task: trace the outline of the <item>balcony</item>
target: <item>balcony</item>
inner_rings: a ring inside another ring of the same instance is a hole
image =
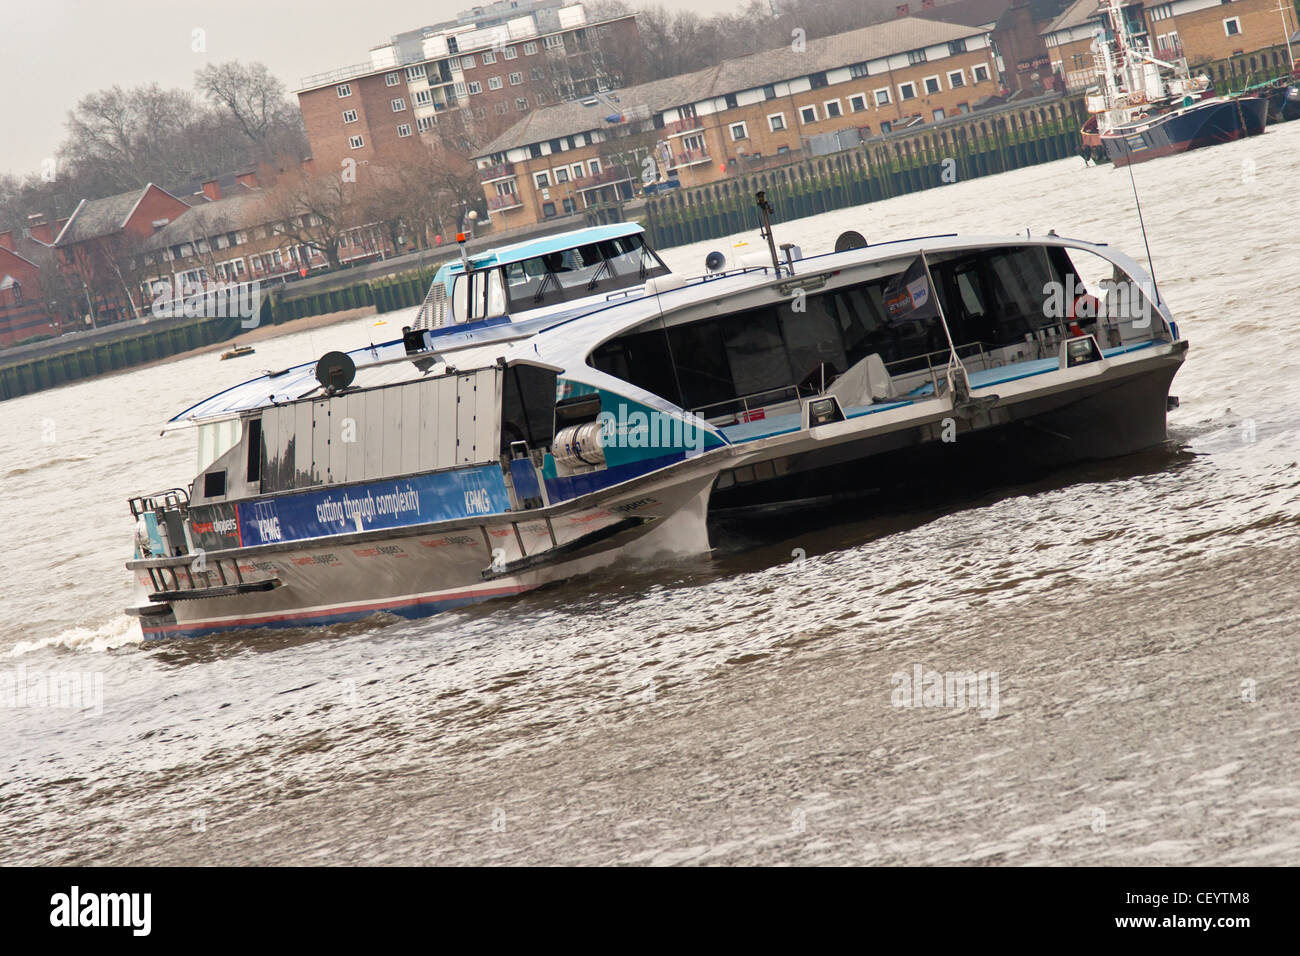
[[[1172,39],[1158,42],[1153,52],[1153,56],[1159,59],[1167,61],[1172,61],[1183,59],[1185,55],[1181,42],[1176,36]]]
[[[666,127],[670,136],[675,136],[693,130],[703,128],[703,122],[701,117],[696,116],[680,119],[673,122]]]
[[[481,184],[486,185],[496,181],[515,177],[515,174],[512,163],[507,162],[499,165],[483,168],[479,170]]]
[[[487,204],[490,211],[505,211],[522,206],[522,202],[517,194],[513,193],[504,194],[488,197]]]
[[[625,166],[613,166],[588,176],[572,179],[571,184],[574,189],[579,192],[604,186],[615,183],[627,181],[631,178]]]
[[[712,162],[706,148],[703,149],[689,149],[678,152],[675,156],[673,161],[668,168],[673,169],[687,167]]]

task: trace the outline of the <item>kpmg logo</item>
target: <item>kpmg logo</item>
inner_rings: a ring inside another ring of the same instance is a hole
[[[82,893],[75,884],[68,893],[56,893],[51,898],[50,924],[54,927],[70,928],[85,927],[124,927],[132,929],[133,935],[139,937],[148,936],[151,931],[151,893]]]

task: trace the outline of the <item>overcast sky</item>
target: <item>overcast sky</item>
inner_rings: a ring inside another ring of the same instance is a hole
[[[63,137],[66,114],[84,94],[115,85],[126,87],[157,81],[161,86],[192,89],[194,71],[207,63],[235,59],[264,62],[293,91],[302,77],[367,60],[369,48],[400,32],[451,18],[474,4],[471,0],[191,0],[0,0],[0,171],[21,174],[37,171],[45,158],[53,156]],[[656,0],[671,9],[688,8],[704,14],[741,7],[741,0]],[[204,30],[206,51],[193,51],[194,30]]]

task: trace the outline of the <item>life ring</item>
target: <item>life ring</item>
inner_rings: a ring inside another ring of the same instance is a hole
[[[1129,98],[1131,105],[1139,105],[1147,102],[1147,98],[1144,92],[1133,92]]]

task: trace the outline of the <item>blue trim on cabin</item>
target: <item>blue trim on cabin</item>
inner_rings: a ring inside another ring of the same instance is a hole
[[[565,501],[633,479],[687,459],[686,451],[676,451],[669,454],[627,463],[577,475],[552,477],[543,473],[551,503]]]

